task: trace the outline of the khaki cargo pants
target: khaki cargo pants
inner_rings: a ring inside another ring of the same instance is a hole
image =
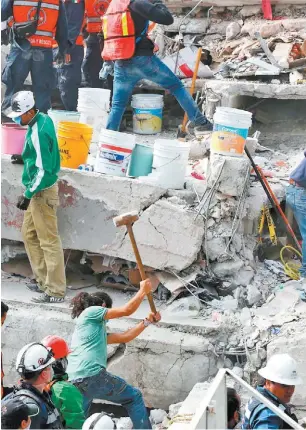
[[[36,194],[32,198],[29,206],[25,214],[22,229],[22,233],[27,254],[29,258],[34,275],[41,289],[50,296],[59,297],[64,297],[66,290],[66,281],[64,261],[64,257],[61,240],[58,233],[57,216],[56,214],[59,203],[58,190],[58,184],[55,185]]]

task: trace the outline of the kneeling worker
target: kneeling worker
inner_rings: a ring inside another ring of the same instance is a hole
[[[105,61],[115,61],[114,72],[114,81],[112,105],[106,128],[118,132],[124,111],[135,86],[140,80],[147,79],[159,85],[173,94],[183,109],[187,114],[189,119],[200,132],[210,131],[212,127],[180,80],[154,53],[154,44],[147,36],[149,21],[164,25],[172,25],[173,17],[161,0],[118,0],[111,3],[102,19],[102,27],[104,38],[104,47],[101,55]]]
[[[257,391],[269,400],[289,417],[298,423],[297,417],[292,413],[288,404],[294,392],[296,385],[302,384],[302,379],[298,376],[297,369],[297,363],[289,354],[274,354],[268,361],[266,366],[258,371],[259,375],[266,379],[264,386],[258,386]],[[250,400],[246,408],[245,415],[243,419],[242,429],[291,429],[291,427],[266,406],[255,398]]]
[[[57,218],[56,214],[59,201],[57,180],[60,167],[60,156],[58,144],[53,122],[49,116],[39,112],[36,108],[32,91],[21,91],[13,95],[10,112],[6,114],[16,123],[28,127],[22,156],[18,155],[12,155],[12,164],[24,164],[22,182],[25,188],[24,194],[18,198],[17,208],[25,212],[22,229],[22,233],[26,250],[37,284],[27,286],[32,292],[42,293],[40,297],[32,300],[37,303],[56,303],[63,302],[66,290],[66,282],[63,251],[60,237],[58,233]]]
[[[81,429],[85,420],[85,416],[83,406],[83,397],[81,393],[72,383],[68,382],[68,375],[66,371],[68,363],[67,355],[71,352],[65,340],[57,335],[51,335],[46,337],[42,340],[42,344],[49,349],[51,349],[54,357],[56,361],[52,365],[54,375],[52,381],[47,386],[51,394],[52,401],[61,415],[65,428],[72,429]]]

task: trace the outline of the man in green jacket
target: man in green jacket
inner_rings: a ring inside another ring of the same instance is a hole
[[[25,188],[24,194],[18,198],[17,207],[25,212],[22,231],[25,246],[37,284],[28,285],[29,290],[43,294],[32,301],[39,303],[53,303],[63,302],[66,290],[66,282],[63,251],[61,241],[58,233],[57,218],[56,214],[59,203],[57,179],[60,168],[60,154],[56,134],[52,120],[45,114],[39,112],[35,107],[33,93],[28,91],[21,91],[12,96],[11,109],[7,116],[13,119],[15,123],[28,127],[22,155],[12,155],[12,164],[24,164],[22,182]]]
[[[48,384],[47,388],[51,395],[52,400],[55,406],[60,413],[65,428],[70,429],[82,429],[83,424],[85,421],[85,416],[83,406],[83,396],[81,393],[72,383],[68,382],[68,377],[66,370],[68,364],[67,355],[71,352],[65,340],[57,335],[51,335],[46,337],[42,340],[42,344],[46,347],[51,349],[54,357],[56,361],[52,366],[54,373],[52,382]]]

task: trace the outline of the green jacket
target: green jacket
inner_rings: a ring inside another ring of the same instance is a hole
[[[29,125],[25,140],[22,156],[24,163],[24,168],[22,178],[22,182],[26,189],[24,196],[29,199],[35,194],[54,185],[58,178],[58,173],[60,169],[60,154],[57,139],[53,122],[48,115],[38,112]]]
[[[80,391],[71,383],[67,381],[69,375],[61,376],[60,380],[58,376],[52,381],[51,386],[51,397],[54,404],[61,416],[64,423],[64,427],[68,429],[82,429],[83,424],[85,420],[85,416],[83,406],[83,397]]]

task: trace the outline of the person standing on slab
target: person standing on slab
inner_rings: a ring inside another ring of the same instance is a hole
[[[132,328],[123,333],[107,333],[106,324],[108,320],[132,315],[138,308],[143,300],[151,291],[151,283],[149,279],[140,283],[140,289],[136,294],[126,305],[116,308],[112,308],[112,298],[104,292],[88,293],[80,293],[71,301],[72,311],[72,319],[76,318],[76,326],[72,337],[71,348],[67,371],[70,381],[80,390],[84,397],[84,409],[87,417],[93,399],[100,399],[122,404],[127,410],[135,429],[152,429],[149,418],[140,390],[128,384],[123,379],[111,374],[106,370],[107,362],[107,345],[127,343],[139,336],[146,328],[153,323],[160,321],[160,313],[150,313],[149,316]]]
[[[300,269],[300,281],[306,289],[306,150],[304,153],[304,157],[300,164],[294,169],[290,176],[289,185],[286,190],[286,201],[288,205],[292,208],[294,215],[299,227],[302,238],[302,265]]]
[[[24,194],[18,198],[17,208],[25,212],[22,230],[23,238],[26,250],[37,284],[30,284],[26,287],[35,293],[41,293],[41,297],[33,298],[32,301],[38,303],[58,303],[64,301],[66,290],[66,282],[63,250],[58,230],[56,209],[59,205],[58,186],[58,173],[60,169],[60,156],[58,144],[53,122],[49,116],[39,112],[36,108],[33,93],[28,91],[22,91],[15,94],[12,99],[11,109],[7,115],[16,123],[28,127],[22,155],[12,155],[12,164],[24,164],[22,182],[25,189]]]
[[[189,119],[201,133],[212,131],[212,126],[206,118],[200,111],[197,105],[178,77],[154,54],[154,45],[147,35],[149,21],[164,25],[172,25],[173,17],[161,0],[118,0],[111,3],[102,19],[102,29],[104,37],[104,47],[101,55],[105,61],[115,61],[114,72],[114,83],[112,105],[106,128],[111,130],[118,131],[120,126],[123,114],[136,84],[143,79],[151,81],[169,91],[177,100],[187,114]]]

